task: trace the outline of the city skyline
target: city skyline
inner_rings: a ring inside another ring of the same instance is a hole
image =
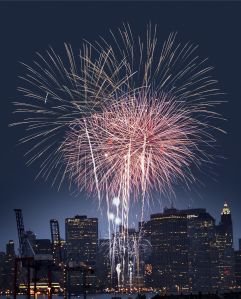
[[[119,273],[117,269],[120,264],[117,256],[113,270],[109,256],[109,251],[115,239],[115,234],[109,240],[98,238],[98,219],[80,215],[65,219],[65,240],[61,242],[57,220],[51,220],[51,240],[37,238],[33,232],[25,230],[23,223],[24,219],[21,209],[15,210],[18,225],[19,239],[21,243],[21,257],[34,255],[28,258],[35,258],[35,279],[47,288],[50,265],[46,268],[46,262],[51,261],[53,267],[51,277],[51,283],[58,286],[60,293],[67,287],[73,294],[80,294],[86,291],[91,292],[105,292],[111,289],[122,290],[127,288],[131,291],[138,289],[156,291],[167,294],[209,293],[223,293],[229,290],[238,291],[241,287],[240,277],[241,273],[240,268],[241,247],[237,250],[233,251],[233,239],[232,216],[229,206],[225,202],[223,206],[219,223],[215,225],[215,219],[204,209],[190,209],[178,210],[172,207],[165,210],[161,213],[152,214],[146,222],[140,223],[137,230],[130,228],[125,236],[129,239],[127,243],[129,247],[127,263]],[[6,245],[6,253],[0,252],[0,290],[6,292],[14,290],[10,280],[14,275],[14,265],[16,250],[15,243],[11,239]],[[118,232],[119,238],[123,238],[124,235],[120,224]],[[68,280],[64,269],[68,269]],[[25,288],[20,279],[19,285]],[[22,237],[22,229],[26,233]],[[45,260],[45,264],[40,262]],[[64,264],[66,268],[62,268]]]
[[[80,219],[87,217],[87,219],[96,219],[100,225],[101,220],[97,217],[92,215],[76,213],[68,216],[63,219],[55,218],[50,218],[48,222],[45,224],[49,233],[41,236],[38,232],[31,229],[26,222],[24,216],[24,222],[26,230],[34,234],[37,239],[51,239],[51,235],[50,220],[57,220],[58,223],[60,223],[59,227],[61,239],[66,241],[66,224],[68,221],[68,219],[72,219],[75,217],[80,217]],[[211,215],[214,219],[215,225],[219,225],[221,221],[221,214],[226,204],[230,210],[232,215],[232,210],[228,204],[225,201],[223,205],[220,209],[218,218],[214,217],[206,208],[202,207],[189,207],[185,209],[179,209],[172,205],[168,207],[164,207],[162,211],[157,211],[154,213],[148,215],[150,216],[146,218],[145,221],[150,221],[151,217],[156,215],[161,214],[165,212],[165,210],[173,209],[178,211],[181,210],[191,211],[196,209],[197,210],[204,210]],[[16,238],[8,238],[6,243],[0,243],[0,251],[5,251],[6,245],[9,241],[14,241],[15,246],[18,246],[18,242],[17,227],[15,216],[13,210],[13,219],[15,226],[16,234]],[[238,250],[240,247],[241,241],[241,234],[237,239],[233,238],[233,244],[234,250]],[[98,236],[97,234],[98,239],[104,239],[108,240],[108,234],[107,229],[105,235],[98,227]],[[136,219],[136,221],[133,226],[128,227],[137,231],[138,231],[139,227],[140,219]],[[235,221],[232,216],[233,222],[233,227]],[[24,215],[24,211],[23,209],[23,217]],[[60,225],[62,221],[63,225]]]

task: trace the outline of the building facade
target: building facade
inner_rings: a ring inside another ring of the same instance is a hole
[[[161,289],[164,292],[183,292],[188,291],[189,287],[188,268],[188,247],[189,243],[188,236],[188,230],[187,215],[173,208],[169,209],[165,209],[163,213],[151,215],[150,221],[151,223],[151,240],[152,252],[151,256],[152,272],[150,284],[155,288]]]
[[[172,292],[179,293],[192,292],[196,293],[201,291],[205,293],[230,290],[234,285],[234,258],[231,214],[226,202],[221,215],[221,221],[219,225],[215,225],[215,219],[204,209],[196,209],[178,210],[173,208],[169,209],[165,209],[163,213],[151,215],[150,221],[144,224],[144,229],[150,237],[152,250],[150,262],[146,264],[146,276],[145,280],[147,285],[161,290],[164,292]],[[235,257],[238,261],[238,252]]]
[[[217,262],[216,257],[217,257],[215,245],[215,221],[213,217],[203,209],[190,209],[182,212],[187,214],[189,247],[188,253],[189,271],[189,287],[190,291],[195,293],[200,292],[206,293],[216,291],[217,287]]]
[[[216,227],[216,235],[215,242],[216,242],[215,246],[217,250],[217,256],[218,278],[217,289],[221,291],[227,291],[231,288],[235,286],[234,265],[234,257],[233,240],[233,236],[232,221],[230,208],[228,206],[226,202],[221,212],[221,219],[220,223]]]
[[[66,260],[69,265],[71,264],[74,269],[75,266],[76,270],[69,274],[68,283],[72,292],[77,294],[82,293],[86,288],[90,291],[95,289],[96,281],[96,274],[92,273],[86,273],[86,267],[91,267],[96,270],[97,251],[98,241],[98,218],[87,218],[87,216],[80,216],[78,215],[73,218],[67,218],[65,221],[66,245]]]
[[[237,289],[241,289],[241,249],[240,249],[234,252],[234,267],[235,281],[235,285]]]
[[[116,277],[113,276],[111,272],[110,248],[110,240],[108,239],[99,239],[98,246],[98,254],[96,269],[97,269],[96,273],[98,282],[97,285],[100,290],[104,290],[109,288],[109,289],[116,285],[117,285]]]
[[[0,282],[1,290],[5,292],[12,291],[13,289],[14,274],[15,256],[15,248],[13,240],[9,240],[9,241],[6,245],[6,253],[0,253],[0,271],[1,269],[0,276]]]

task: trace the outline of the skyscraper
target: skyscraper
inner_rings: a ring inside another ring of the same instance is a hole
[[[203,209],[188,209],[181,212],[186,213],[188,222],[188,230],[189,248],[188,252],[189,270],[189,285],[190,291],[194,292],[200,292],[207,293],[216,290],[217,281],[216,260],[215,237],[215,221],[213,217]]]
[[[92,266],[95,265],[96,260],[98,237],[98,218],[87,218],[87,216],[78,216],[78,215],[73,218],[67,218],[65,221],[66,245],[67,245],[67,260],[72,261],[78,263],[82,262]]]
[[[96,279],[96,275],[90,272],[87,276],[84,269],[88,266],[92,267],[96,270],[97,249],[98,241],[98,218],[87,218],[87,216],[80,216],[78,215],[73,218],[67,218],[65,221],[66,245],[66,258],[67,262],[79,267],[80,267],[78,271],[73,271],[69,274],[68,278],[68,282],[71,292],[78,294],[83,293],[83,291],[87,286],[90,291],[95,289]]]
[[[235,284],[236,288],[241,288],[241,248],[238,249],[240,250],[235,251],[234,254],[234,265],[235,281],[236,283]]]
[[[100,239],[98,243],[98,249],[97,270],[96,272],[98,280],[98,288],[102,290],[117,285],[117,282],[112,277],[111,272],[110,255],[109,257],[110,245],[110,240],[108,239]]]
[[[51,237],[53,254],[54,262],[55,264],[59,264],[62,260],[63,261],[63,253],[61,249],[64,247],[61,248],[61,242],[60,233],[59,224],[58,220],[54,219],[51,219],[50,221]]]
[[[9,241],[6,245],[6,253],[4,263],[5,281],[5,289],[9,290],[13,290],[14,271],[15,257],[15,253],[14,244],[13,240],[9,240]]]
[[[216,227],[216,246],[218,253],[218,288],[222,291],[226,291],[231,288],[234,284],[234,261],[233,238],[233,234],[232,223],[231,212],[226,202],[225,201],[223,208],[221,212],[221,222]]]
[[[187,215],[181,211],[172,208],[170,209],[165,209],[163,213],[151,215],[151,237],[152,253],[151,257],[152,269],[152,286],[161,289],[165,292],[184,292],[189,289],[188,270],[188,232]]]
[[[149,285],[161,289],[165,292],[197,292],[201,291],[206,293],[216,290],[218,286],[218,252],[216,246],[216,228],[214,218],[204,209],[195,209],[179,210],[172,208],[170,209],[165,209],[163,213],[151,215],[150,223],[152,252],[151,257],[151,262],[148,266],[147,273],[151,279],[149,279]],[[148,283],[148,275],[146,280]]]

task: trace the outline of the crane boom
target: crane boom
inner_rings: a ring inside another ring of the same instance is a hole
[[[16,217],[17,227],[18,232],[19,246],[19,252],[21,257],[23,257],[27,256],[28,251],[27,248],[28,246],[25,231],[23,219],[22,210],[20,209],[14,209]]]

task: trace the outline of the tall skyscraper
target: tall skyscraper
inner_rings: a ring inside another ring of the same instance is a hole
[[[110,240],[108,239],[99,239],[98,245],[98,249],[97,268],[96,274],[97,274],[98,281],[97,285],[100,290],[103,290],[107,288],[111,288],[113,286],[117,285],[117,283],[114,278],[111,274],[111,268],[109,252],[110,250]]]
[[[69,274],[68,279],[68,283],[70,287],[70,292],[77,294],[83,293],[83,291],[86,287],[90,291],[94,291],[96,284],[96,263],[97,257],[98,235],[98,218],[87,218],[87,216],[80,216],[78,215],[73,218],[67,218],[65,221],[66,245],[66,261],[71,263],[75,266],[82,267],[82,271],[80,267],[80,269]],[[90,266],[95,270],[95,274],[91,273],[86,274],[85,268]]]
[[[181,212],[186,213],[187,217],[188,225],[188,232],[189,248],[188,252],[189,270],[189,285],[190,291],[194,292],[198,292],[200,291],[204,293],[212,292],[214,290],[216,291],[217,280],[216,261],[215,236],[215,221],[213,217],[203,209],[188,209]]]
[[[230,208],[228,206],[225,202],[221,214],[221,220],[220,224],[216,226],[216,246],[218,253],[218,289],[222,291],[226,291],[230,289],[230,288],[234,286],[234,259],[233,240],[233,236],[232,221]]]
[[[165,209],[163,213],[151,215],[150,222],[150,230],[152,250],[150,266],[148,263],[146,280],[150,286],[153,286],[168,292],[182,293],[189,292],[197,292],[201,291],[206,293],[216,290],[218,286],[218,271],[217,262],[218,256],[216,246],[216,228],[214,218],[204,209],[195,209],[179,210],[172,208],[170,209]],[[148,276],[151,278],[148,281]]]
[[[172,208],[170,209],[165,209],[163,213],[151,215],[150,221],[151,223],[151,236],[152,254],[151,256],[152,272],[151,286],[161,289],[165,292],[184,292],[189,289],[188,268],[188,232],[187,215],[181,211]]]
[[[65,221],[66,245],[67,245],[67,260],[72,261],[78,263],[82,262],[91,265],[95,265],[97,252],[98,236],[98,218],[87,218],[87,216],[78,216],[78,215],[73,218],[67,218]]]
[[[6,253],[4,263],[5,281],[5,289],[10,290],[12,291],[13,289],[14,271],[15,257],[15,253],[14,244],[13,240],[9,240],[9,241],[6,245]]]

